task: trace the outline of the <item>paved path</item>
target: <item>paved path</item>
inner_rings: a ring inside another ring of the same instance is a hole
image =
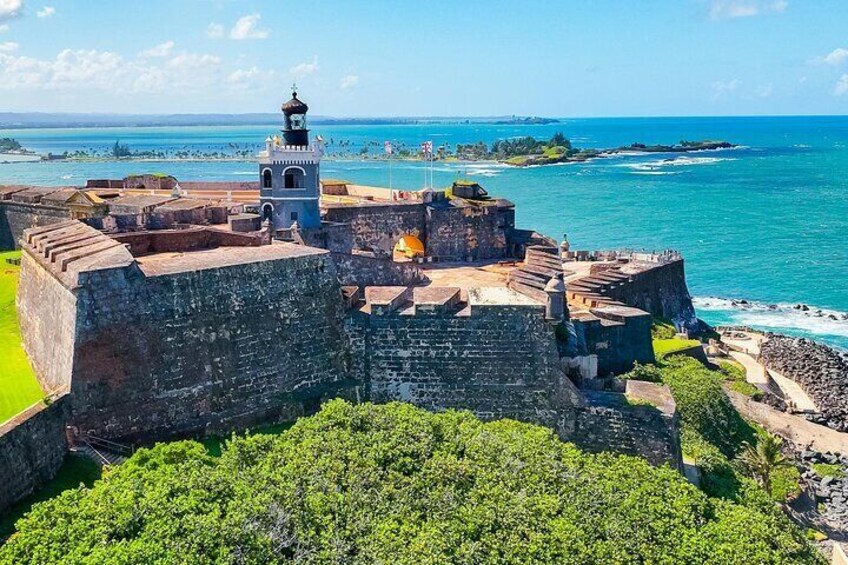
[[[731,357],[742,365],[746,372],[746,380],[750,383],[755,384],[768,384],[768,379],[764,367],[751,356],[745,353],[737,351],[730,351],[729,353]]]
[[[799,384],[775,371],[771,370],[767,371],[765,367],[750,355],[739,351],[729,351],[730,356],[744,367],[746,372],[746,380],[754,385],[763,384],[767,385],[770,377],[783,392],[786,400],[790,402],[794,411],[803,412],[818,412],[818,408],[813,401],[805,392]]]
[[[791,400],[794,406],[795,410],[803,412],[818,412],[819,410],[813,401],[806,393],[798,383],[788,378],[773,370],[769,369],[768,373],[783,391],[787,398]]]
[[[726,334],[722,336],[721,341],[733,349],[751,354],[757,356],[760,352],[760,345],[764,337],[762,334],[747,332],[735,332],[736,335],[745,336],[741,339],[735,339]]]
[[[765,404],[753,401],[744,395],[725,389],[732,403],[742,416],[758,423],[771,432],[779,435],[788,439],[801,449],[810,446],[815,450],[822,452],[828,451],[848,454],[848,434],[838,432],[827,427],[810,422],[802,417],[779,411]]]

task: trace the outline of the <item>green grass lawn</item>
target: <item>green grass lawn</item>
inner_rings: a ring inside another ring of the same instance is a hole
[[[43,397],[43,393],[22,347],[20,331],[15,304],[19,267],[7,263],[5,259],[9,257],[20,257],[20,251],[0,252],[0,423],[4,422]]]
[[[655,356],[660,359],[670,354],[688,349],[688,348],[700,345],[699,340],[690,340],[674,338],[672,339],[653,339],[653,345]]]

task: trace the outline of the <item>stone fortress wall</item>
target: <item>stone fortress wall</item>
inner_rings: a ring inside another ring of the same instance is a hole
[[[656,317],[670,321],[681,331],[693,334],[699,333],[700,328],[685,279],[684,261],[680,255],[674,252],[656,254],[606,251],[602,252],[571,252],[566,254],[570,259],[583,260],[591,258],[609,261],[593,266],[590,277],[582,278],[569,287],[569,298],[592,307],[598,306],[608,301],[616,301],[647,312]]]
[[[459,288],[431,287],[418,288],[396,287],[367,287],[345,320],[351,345],[353,379],[367,384],[368,397],[377,402],[393,400],[407,401],[431,410],[464,407],[487,419],[508,417],[555,426],[559,416],[583,403],[580,394],[561,369],[553,326],[544,321],[544,307],[508,289],[472,289],[465,293]]]
[[[558,322],[546,320],[544,303],[509,289],[406,287],[421,284],[424,276],[417,266],[380,260],[402,235],[417,235],[431,249],[459,260],[508,257],[515,252],[514,207],[503,201],[484,206],[439,201],[329,207],[331,229],[344,228],[356,247],[376,251],[339,253],[292,243],[258,241],[261,232],[217,234],[215,226],[106,235],[80,222],[57,216],[53,225],[29,230],[24,237],[19,305],[25,346],[44,388],[70,390],[63,413],[73,432],[127,441],[142,441],[228,431],[262,423],[289,420],[317,409],[323,399],[339,395],[376,401],[406,400],[431,409],[465,408],[484,418],[510,417],[551,426],[564,438],[591,450],[613,449],[679,465],[678,424],[670,394],[632,406],[618,396],[587,395],[570,381]],[[650,355],[650,316],[632,308],[606,305],[593,309],[593,318],[570,322],[582,356],[595,355],[603,372],[619,372]],[[30,490],[55,471],[52,457],[33,460],[43,473],[27,473]],[[143,198],[132,230],[156,215]],[[15,232],[43,222],[35,203],[31,218],[16,221]],[[20,204],[0,200],[0,212]],[[150,206],[162,205],[160,196]]]
[[[65,437],[65,424],[69,413],[68,406],[69,399],[66,393],[49,396],[50,404],[40,402],[21,413],[15,418],[0,426],[0,513],[13,504],[29,495],[42,486],[56,475],[64,459],[67,449]]]
[[[19,242],[24,230],[35,227],[44,226],[63,221],[68,219],[68,209],[62,206],[42,205],[36,203],[8,202],[0,201],[0,249],[15,249],[19,247]],[[2,200],[2,194],[0,194],[0,200]]]
[[[83,226],[89,237],[84,246],[76,246],[77,234],[61,235],[62,228],[29,236],[23,246],[22,311],[29,311],[41,304],[61,303],[66,312],[70,297],[73,318],[67,340],[53,341],[49,356],[42,347],[44,333],[24,324],[23,340],[36,368],[51,365],[58,349],[63,357],[73,357],[68,373],[73,411],[69,422],[82,432],[109,438],[148,439],[195,433],[221,432],[262,422],[288,419],[304,413],[304,403],[313,402],[327,389],[344,378],[346,363],[341,321],[342,305],[328,252],[289,244],[206,250],[170,260],[168,256],[148,262],[137,262],[122,245],[106,250],[117,255],[93,260],[107,236]],[[44,278],[54,278],[53,284],[29,288]],[[68,275],[77,263],[88,260],[72,277]]]

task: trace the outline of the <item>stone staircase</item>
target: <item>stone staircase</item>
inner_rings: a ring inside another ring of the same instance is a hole
[[[507,278],[507,286],[512,289],[544,304],[547,300],[547,295],[544,291],[546,285],[552,278],[563,272],[561,259],[557,247],[534,245],[526,248],[524,263],[520,265],[514,270],[510,272]]]
[[[596,308],[602,306],[625,306],[621,302],[610,298],[609,294],[613,289],[626,284],[630,281],[630,275],[620,272],[619,267],[613,266],[608,269],[567,283],[568,290],[567,294],[569,301],[584,305],[588,308]]]
[[[127,445],[97,437],[88,434],[78,436],[75,440],[74,444],[70,449],[71,452],[87,457],[102,467],[105,466],[116,466],[122,464],[131,456],[134,451],[132,447]]]

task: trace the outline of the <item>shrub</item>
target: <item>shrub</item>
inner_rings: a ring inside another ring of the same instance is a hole
[[[802,532],[776,513],[708,498],[669,467],[655,468],[638,458],[605,454],[590,456],[559,440],[550,429],[506,420],[484,424],[467,412],[430,413],[402,404],[356,406],[332,400],[315,416],[303,419],[283,434],[236,437],[227,443],[220,458],[210,457],[198,442],[179,442],[142,450],[91,488],[76,489],[39,505],[19,523],[19,533],[0,549],[0,563],[376,563],[513,563],[590,564],[613,563],[809,564],[822,563]]]
[[[694,359],[681,356],[674,356],[667,359],[662,371],[662,381],[670,387],[684,424],[717,448],[728,458],[734,457],[744,442],[755,443],[755,429],[746,422],[733,407],[722,388],[722,379],[720,375],[706,368]]]

